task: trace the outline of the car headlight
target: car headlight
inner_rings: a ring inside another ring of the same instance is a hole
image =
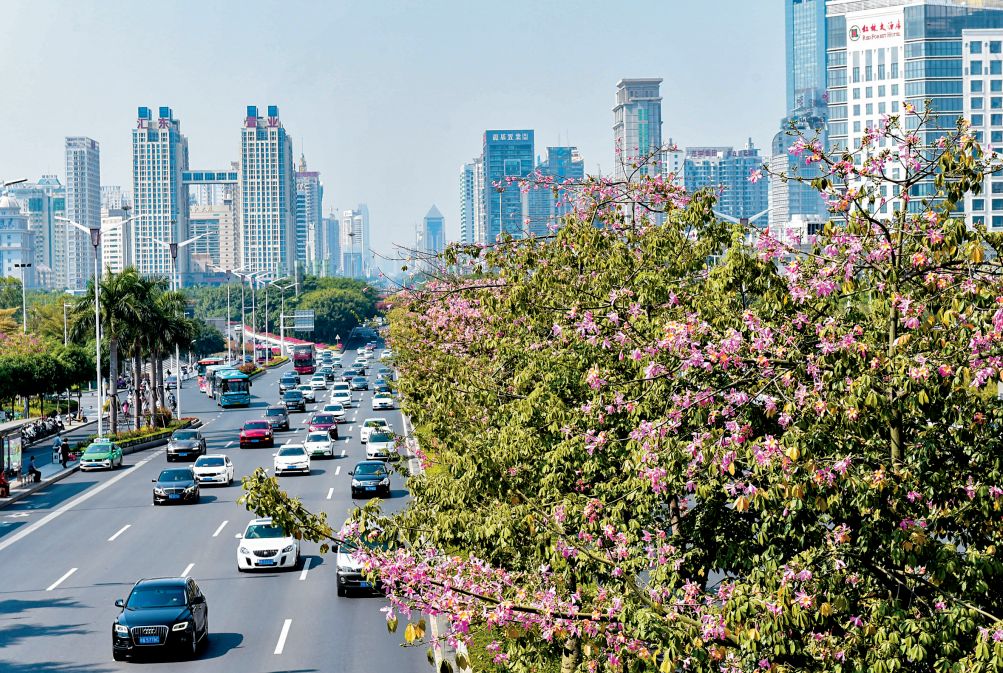
[[[240,548],[239,546],[239,551],[241,554],[245,554],[245,555],[250,553],[249,549],[243,546],[241,546]]]
[[[389,485],[390,481],[389,477],[387,477],[380,481],[380,486],[385,486]]]
[[[196,485],[191,485],[193,486],[190,486],[185,489],[185,493],[195,492],[194,491],[196,487],[194,486]]]
[[[353,487],[358,487],[362,486],[362,482],[361,482],[357,480],[353,479],[351,483]]]
[[[129,631],[128,627],[118,623],[114,624],[114,630],[117,635],[124,636],[129,636]]]
[[[173,625],[172,631],[184,631],[189,627],[190,623],[189,621],[185,621]]]
[[[282,550],[282,553],[287,553],[293,551],[295,544],[291,544],[287,546]]]
[[[166,495],[166,493],[163,489],[159,488],[154,488],[154,493],[157,495]]]

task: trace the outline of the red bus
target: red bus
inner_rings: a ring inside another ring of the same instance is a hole
[[[206,392],[207,388],[207,382],[205,376],[207,367],[217,365],[221,365],[225,363],[225,359],[218,357],[210,357],[199,360],[196,366],[196,370],[198,377],[198,384],[201,392]]]
[[[301,375],[314,373],[316,364],[315,361],[315,351],[314,344],[306,344],[304,345],[294,345],[292,351],[293,367],[296,372]]]

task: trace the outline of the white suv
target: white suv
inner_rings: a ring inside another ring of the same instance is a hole
[[[298,568],[300,561],[300,550],[298,541],[273,524],[271,518],[259,518],[251,521],[239,537],[237,553],[237,567],[240,572],[256,569],[288,568],[293,569]]]

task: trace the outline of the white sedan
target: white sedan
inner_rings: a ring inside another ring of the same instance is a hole
[[[392,393],[377,393],[372,400],[372,410],[392,410],[394,407],[394,401]]]
[[[313,403],[316,402],[316,398],[314,390],[310,384],[306,383],[307,384],[300,384],[296,389],[300,390],[303,394],[305,401]]]
[[[368,442],[370,434],[377,431],[382,428],[382,431],[387,432],[393,432],[389,423],[385,418],[367,418],[363,423],[361,431],[361,439],[362,443]]]
[[[286,534],[280,527],[273,525],[271,518],[261,518],[250,521],[243,534],[238,535],[237,569],[242,572],[254,569],[290,568],[294,569],[299,566],[300,558],[299,542],[294,538]]]
[[[310,457],[319,456],[334,458],[334,445],[327,431],[315,431],[308,433],[303,446],[306,452]]]
[[[310,385],[313,390],[327,390],[327,381],[325,375],[317,375],[312,377],[310,381]]]
[[[232,485],[234,478],[234,467],[229,457],[221,454],[211,454],[197,458],[193,468],[196,480],[200,485],[207,484],[213,484]]]
[[[367,460],[388,460],[392,454],[396,452],[396,438],[387,429],[379,428],[371,433],[366,444],[366,456]]]
[[[346,411],[344,405],[335,402],[331,402],[324,405],[322,412],[334,416],[337,422],[341,423],[345,422]]]
[[[337,388],[333,390],[330,396],[330,400],[331,402],[340,404],[346,408],[351,408],[354,404],[351,392],[346,384],[341,384],[347,386],[344,388]]]
[[[306,450],[302,444],[285,444],[274,455],[274,473],[276,476],[293,472],[309,474],[311,469],[310,458]]]

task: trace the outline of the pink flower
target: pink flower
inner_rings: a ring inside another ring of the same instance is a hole
[[[763,175],[762,170],[758,169],[755,169],[750,172],[748,179],[749,183],[756,183],[762,179]]]

